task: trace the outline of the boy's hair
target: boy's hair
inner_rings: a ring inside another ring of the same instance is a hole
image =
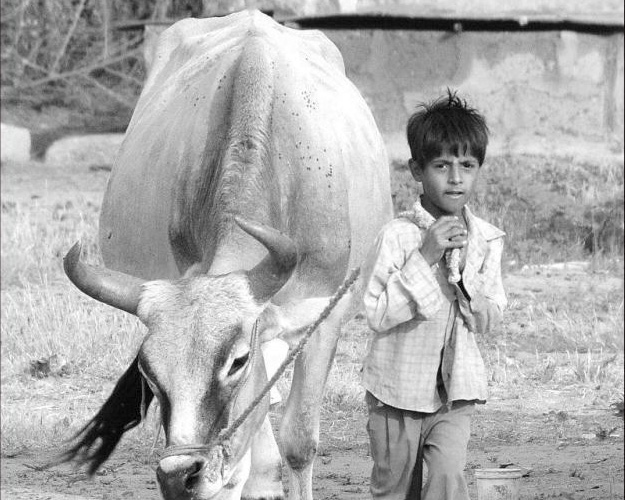
[[[448,88],[447,94],[429,103],[420,103],[418,109],[409,119],[407,126],[407,136],[412,158],[422,169],[430,160],[440,155],[445,147],[454,154],[458,155],[460,149],[463,154],[468,152],[476,158],[481,166],[485,157],[489,131],[484,118],[477,110],[468,106],[465,100],[460,99],[457,95]]]

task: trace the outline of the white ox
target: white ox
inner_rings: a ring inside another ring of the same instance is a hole
[[[100,223],[100,242],[106,269],[83,263],[78,244],[66,255],[65,270],[76,286],[96,299],[138,316],[149,329],[139,353],[99,412],[79,434],[64,459],[85,463],[92,474],[108,458],[124,432],[138,423],[154,394],[159,401],[167,448],[158,466],[157,477],[165,499],[283,499],[280,456],[268,416],[267,397],[233,435],[227,448],[210,448],[216,436],[244,410],[268,379],[258,345],[278,337],[294,346],[302,327],[313,321],[349,272],[361,262],[374,237],[392,213],[387,159],[384,145],[368,107],[354,85],[345,76],[341,54],[320,32],[292,30],[255,11],[245,11],[222,18],[179,21],[161,35],[150,73],[133,116],[106,191]],[[319,414],[325,382],[333,360],[341,324],[357,309],[359,286],[354,288],[315,333],[295,363],[292,383],[280,427],[280,451],[289,469],[289,499],[312,499],[312,466],[319,438]],[[250,334],[256,321],[258,336]]]

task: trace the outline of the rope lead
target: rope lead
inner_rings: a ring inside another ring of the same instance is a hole
[[[329,316],[340,300],[349,290],[360,274],[360,267],[353,269],[348,277],[337,290],[319,316],[312,324],[305,328],[304,334],[295,348],[290,352],[274,374],[261,391],[255,398],[245,411],[233,422],[231,426],[221,431],[216,444],[222,444],[230,439],[234,433],[242,424],[275,384],[291,362],[300,354],[314,332],[325,319]]]
[[[201,454],[212,450],[219,451],[215,448],[220,447],[224,458],[230,454],[230,440],[236,431],[249,416],[276,383],[287,368],[303,350],[309,339],[322,322],[329,316],[340,300],[349,290],[360,274],[360,267],[353,269],[348,277],[337,290],[317,319],[308,326],[299,330],[306,330],[295,348],[289,352],[287,356],[271,378],[250,404],[230,426],[222,430],[213,443],[202,445],[191,444],[185,445],[176,445],[168,447],[161,453],[161,458],[183,454]],[[256,322],[254,329],[258,326]]]

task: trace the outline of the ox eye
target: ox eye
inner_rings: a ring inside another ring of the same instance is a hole
[[[231,376],[235,374],[243,368],[245,367],[248,361],[249,357],[249,352],[239,357],[235,358],[232,364],[228,373],[228,376]]]

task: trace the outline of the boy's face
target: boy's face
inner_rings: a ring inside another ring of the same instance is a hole
[[[461,216],[462,209],[469,199],[474,190],[480,169],[479,161],[468,151],[457,155],[444,148],[440,155],[427,162],[424,166],[419,166],[413,159],[409,161],[410,170],[415,180],[422,183],[423,189],[422,206],[436,218],[445,215],[452,215]]]

